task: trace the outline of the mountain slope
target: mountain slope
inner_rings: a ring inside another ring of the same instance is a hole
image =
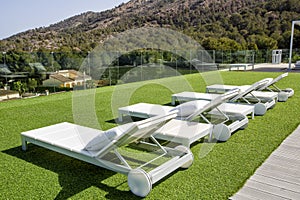
[[[70,18],[50,26],[27,31],[13,36],[5,40],[0,41],[0,51],[7,51],[11,50],[24,51],[48,50],[63,51],[71,50],[80,51],[86,51],[91,49],[104,40],[114,34],[133,28],[148,26],[157,27],[165,27],[185,33],[201,43],[207,49],[230,49],[237,48],[241,49],[282,48],[287,48],[292,20],[300,19],[300,7],[297,0],[132,0],[127,3],[119,6],[113,9],[102,12],[87,12]],[[295,35],[297,39],[300,34],[297,30]]]

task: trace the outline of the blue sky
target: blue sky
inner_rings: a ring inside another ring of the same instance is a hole
[[[27,30],[44,26],[46,27],[50,25],[78,14],[88,11],[93,11],[97,12],[113,8],[119,5],[123,2],[127,2],[130,0],[4,0],[0,2],[0,39],[3,39],[13,35]]]

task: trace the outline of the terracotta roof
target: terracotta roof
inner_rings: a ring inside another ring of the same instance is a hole
[[[77,75],[81,75],[82,73],[75,70],[69,70],[67,71],[71,74]]]
[[[57,73],[50,76],[51,79],[54,79],[59,81],[63,83],[70,82],[72,82],[76,80],[78,81],[81,80],[90,80],[91,78],[91,77],[87,75],[82,75],[84,74],[75,70],[61,70],[63,71],[58,71]],[[68,73],[68,77],[64,76],[64,75]]]
[[[64,75],[57,74],[53,74],[55,75],[51,75],[50,78],[55,79],[59,81],[64,83],[67,82],[72,82],[73,80],[69,78],[62,76]]]

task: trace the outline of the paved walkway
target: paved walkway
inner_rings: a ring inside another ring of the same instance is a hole
[[[261,63],[263,64],[258,64],[254,65],[254,71],[258,71],[271,72],[285,72],[289,71],[289,64],[287,63],[276,64],[266,63]],[[290,72],[300,72],[300,70],[295,70],[294,67],[294,63],[293,65],[292,63]]]
[[[268,63],[263,63],[259,64],[255,64],[253,70],[252,66],[248,66],[247,65],[246,70],[243,70],[246,68],[242,67],[238,68],[236,67],[231,69],[233,71],[239,69],[239,71],[255,71],[270,72],[300,72],[300,69],[295,69],[295,65],[293,63],[291,66],[291,70],[289,71],[289,64],[287,63],[274,64]],[[229,69],[226,69],[227,72]]]
[[[285,139],[282,143],[256,171],[253,176],[248,179],[244,186],[233,196],[229,199],[236,200],[247,200],[260,199],[269,200],[296,199],[300,199],[300,125],[290,136]]]

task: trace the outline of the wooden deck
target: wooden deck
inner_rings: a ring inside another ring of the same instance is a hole
[[[286,138],[283,142],[257,170],[254,174],[245,184],[234,196],[230,197],[230,199],[235,200],[239,200],[268,199],[272,200],[293,199],[300,199],[300,125],[288,138]]]

